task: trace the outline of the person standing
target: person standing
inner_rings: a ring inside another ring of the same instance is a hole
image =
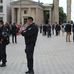
[[[34,48],[36,43],[38,32],[38,28],[35,24],[34,22],[33,24],[33,18],[32,17],[28,17],[27,21],[28,27],[20,33],[24,36],[25,40],[26,48],[25,50],[26,54],[27,62],[28,72],[27,70],[26,74],[34,74],[33,64],[33,60]]]
[[[8,35],[7,30],[4,25],[3,21],[0,20],[0,62],[2,62],[2,65],[1,63],[0,67],[5,67],[6,65],[7,60],[5,59],[7,59],[6,52],[6,48]]]
[[[54,35],[55,24],[53,24],[52,27],[52,34]]]
[[[40,33],[42,33],[42,25],[40,25]]]
[[[17,32],[17,28],[15,23],[14,22],[12,26],[11,26],[12,38],[12,43],[14,43],[14,40],[16,44],[17,42],[17,34],[16,36]]]
[[[59,24],[56,24],[55,31],[56,29],[56,36],[60,35],[60,32],[61,28]]]
[[[8,37],[8,38],[10,44],[10,32],[11,32],[9,23],[7,21],[5,24],[6,29],[7,27]]]
[[[52,25],[48,24],[47,29],[47,36],[48,38],[51,37],[51,26]]]
[[[71,29],[71,24],[68,22],[65,27],[66,35],[66,42],[72,42],[70,41]]]
[[[55,27],[56,35],[57,37],[58,35],[58,25],[57,23]]]
[[[62,23],[61,27],[62,31],[62,35],[64,35],[64,30],[65,32],[64,27],[64,25]]]
[[[43,25],[43,34],[45,37],[47,30],[47,26],[45,25]]]

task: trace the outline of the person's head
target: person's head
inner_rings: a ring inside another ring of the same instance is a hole
[[[68,24],[71,24],[71,21],[68,21]]]
[[[28,17],[27,20],[27,24],[30,25],[33,23],[33,17]]]
[[[5,26],[8,26],[10,24],[7,22],[6,21]]]
[[[0,27],[2,27],[4,23],[1,19],[0,22]]]

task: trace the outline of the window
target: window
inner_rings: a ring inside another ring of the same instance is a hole
[[[3,0],[0,0],[0,3],[3,3]]]
[[[0,20],[3,20],[3,17],[0,17]]]
[[[24,14],[27,14],[27,10],[24,10]]]
[[[3,6],[0,6],[0,12],[3,12]]]

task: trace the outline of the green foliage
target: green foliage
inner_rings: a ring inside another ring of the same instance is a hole
[[[67,17],[65,12],[64,14],[63,7],[59,7],[59,23],[61,24],[66,22],[66,19]]]
[[[47,24],[49,19],[49,12],[50,11],[46,10],[44,12],[44,23]]]

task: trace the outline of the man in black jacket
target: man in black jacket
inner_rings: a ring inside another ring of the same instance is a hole
[[[56,23],[55,29],[56,31],[56,36],[60,35],[60,31],[61,29],[60,25]]]
[[[17,43],[17,34],[16,36],[17,32],[17,28],[15,23],[13,23],[12,27],[11,25],[12,33],[12,43],[15,43],[13,42]],[[15,40],[14,41],[14,39],[15,39]]]
[[[47,27],[47,32],[48,32],[47,36],[49,39],[49,35],[51,38],[51,25],[49,23]]]
[[[33,65],[33,57],[34,49],[37,38],[38,32],[38,28],[33,22],[33,18],[32,17],[28,17],[27,22],[28,26],[24,31],[23,30],[21,34],[25,37],[25,41],[26,47],[25,51],[26,53],[27,62],[28,72],[27,70],[26,74],[34,74]]]
[[[1,63],[0,67],[5,67],[6,65],[7,60],[6,59],[6,51],[7,39],[8,33],[7,35],[7,30],[4,25],[2,20],[1,22],[0,20],[0,62],[2,62],[2,65]]]
[[[70,38],[71,32],[71,26],[70,22],[68,22],[65,27],[66,35],[66,42],[70,42]]]

